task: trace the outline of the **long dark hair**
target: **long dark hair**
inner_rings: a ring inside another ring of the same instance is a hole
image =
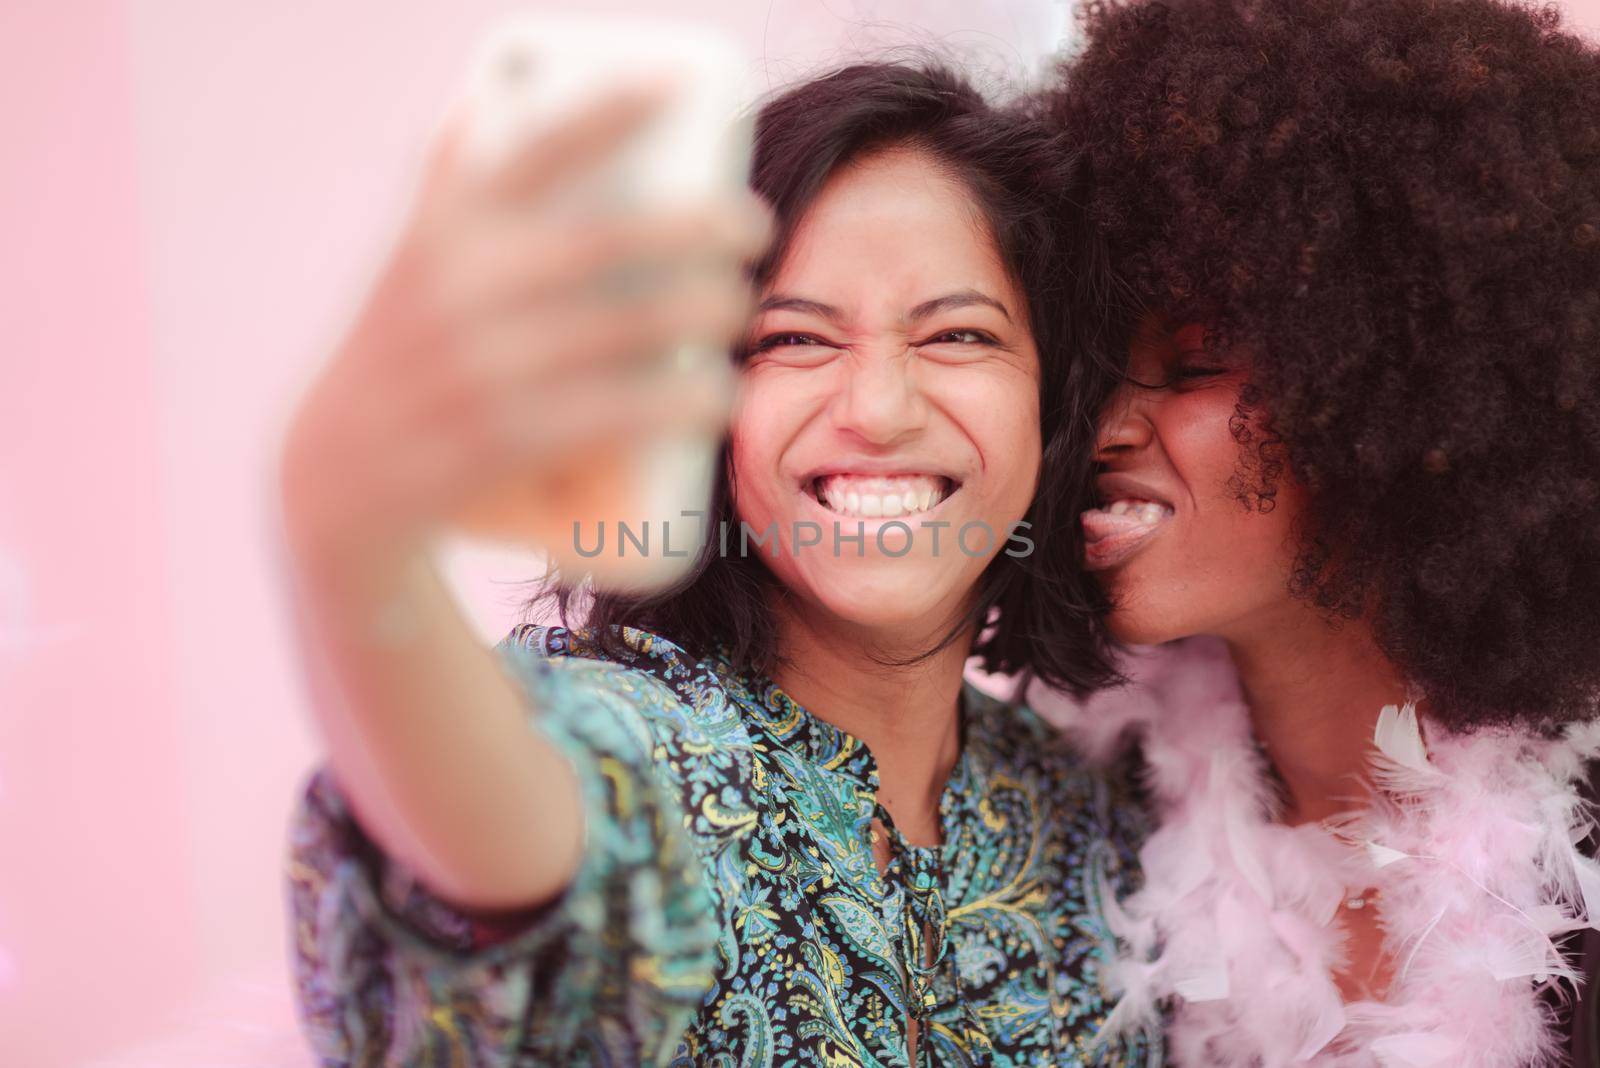
[[[780,263],[796,226],[829,178],[844,165],[887,147],[909,147],[926,153],[965,183],[992,231],[1005,267],[1028,299],[1031,327],[1041,359],[1042,472],[1027,516],[1036,550],[1023,558],[1000,553],[981,576],[971,612],[955,624],[935,651],[977,628],[973,649],[988,671],[1020,673],[1079,692],[1111,679],[1101,624],[1102,596],[1083,571],[1079,514],[1089,506],[1095,414],[1113,384],[1105,354],[1106,258],[1081,209],[1086,190],[1082,170],[1068,139],[1023,116],[993,108],[967,80],[945,67],[880,63],[853,65],[789,89],[764,104],[757,117],[751,186],[774,209],[777,231],[774,247],[752,270],[757,285],[764,283]],[[674,589],[643,597],[596,592],[582,621],[603,648],[619,644],[621,626],[652,631],[701,656],[722,645],[738,669],[769,675],[780,657],[772,600],[782,588],[758,556],[720,552],[712,536],[690,575]],[[710,530],[737,522],[725,442],[709,516]],[[529,604],[531,610],[555,598],[564,622],[581,601],[574,586],[556,583]]]

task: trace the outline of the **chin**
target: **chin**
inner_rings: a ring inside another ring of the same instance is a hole
[[[889,632],[926,630],[932,620],[942,619],[953,591],[945,588],[951,576],[946,571],[937,576],[929,575],[926,568],[904,566],[904,561],[857,561],[859,566],[827,569],[827,573],[807,575],[803,585],[808,592],[808,599],[833,617],[856,626]]]
[[[1138,618],[1127,618],[1122,613],[1113,612],[1107,619],[1107,630],[1120,644],[1136,646],[1150,646],[1163,644],[1187,636],[1168,627],[1161,626],[1157,621]]]
[[[1130,645],[1157,645],[1193,636],[1196,629],[1187,625],[1186,614],[1172,606],[1166,606],[1131,595],[1112,586],[1109,591],[1114,605],[1105,620],[1108,632],[1119,642]]]

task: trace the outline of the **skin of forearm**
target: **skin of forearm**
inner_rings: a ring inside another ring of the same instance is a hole
[[[340,539],[317,534],[315,523],[301,520],[290,507],[285,521],[296,619],[313,705],[328,746],[332,770],[364,831],[389,855],[401,861],[433,892],[464,909],[493,912],[532,907],[553,899],[570,883],[580,860],[584,831],[579,785],[569,761],[530,726],[527,700],[472,631],[425,549],[337,548]]]

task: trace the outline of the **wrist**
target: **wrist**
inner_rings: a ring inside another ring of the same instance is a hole
[[[292,470],[286,465],[281,492],[281,516],[284,545],[300,584],[315,592],[330,592],[345,596],[381,597],[403,585],[406,574],[426,552],[428,540],[419,532],[407,533],[393,525],[370,521],[356,504],[352,490],[324,482],[326,472]]]

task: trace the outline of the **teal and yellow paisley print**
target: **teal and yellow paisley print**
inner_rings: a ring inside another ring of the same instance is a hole
[[[655,1065],[761,1068],[811,1065],[909,1067],[908,1019],[914,1019],[921,1067],[1159,1064],[1158,1037],[1099,1047],[1093,1039],[1108,1006],[1101,974],[1111,947],[1101,895],[1126,891],[1145,816],[1126,780],[1086,769],[1037,715],[964,688],[961,756],[939,804],[945,842],[935,849],[910,845],[878,802],[876,764],[864,744],[801,708],[770,681],[742,676],[720,654],[697,660],[660,636],[625,630],[626,656],[608,660],[581,631],[523,626],[498,648],[508,668],[542,710],[534,723],[568,753],[584,785],[588,818],[584,865],[564,897],[535,913],[494,924],[459,914],[431,895],[363,836],[326,771],[314,776],[295,821],[290,872],[298,989],[309,1036],[324,1066]],[[874,822],[887,829],[891,862],[881,872],[873,853]]]

